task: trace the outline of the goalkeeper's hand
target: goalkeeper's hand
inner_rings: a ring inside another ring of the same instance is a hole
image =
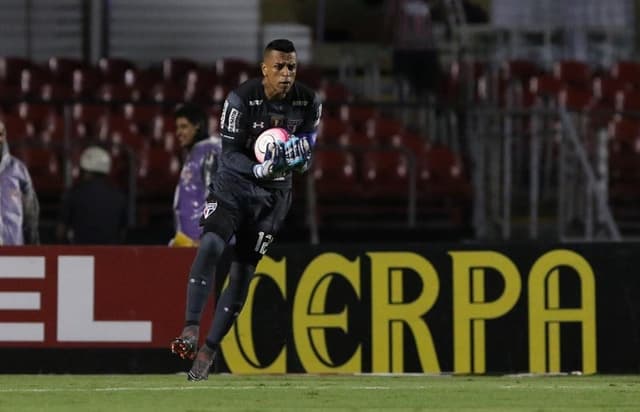
[[[306,137],[300,138],[292,135],[285,144],[285,157],[287,166],[293,170],[299,171],[303,171],[307,169],[311,156],[311,147],[307,138]]]
[[[284,154],[285,149],[283,144],[279,144],[269,143],[267,146],[263,162],[259,164],[254,165],[253,172],[254,176],[259,179],[271,179],[284,176],[288,170],[287,163]]]

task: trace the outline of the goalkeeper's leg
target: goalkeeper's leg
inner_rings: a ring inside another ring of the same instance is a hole
[[[213,284],[213,279],[216,266],[226,246],[226,242],[216,233],[206,232],[201,239],[197,254],[193,262],[189,276],[187,288],[187,297],[184,329],[180,335],[171,342],[171,351],[183,358],[192,359],[196,356],[199,331],[199,324],[202,311],[208,300]]]

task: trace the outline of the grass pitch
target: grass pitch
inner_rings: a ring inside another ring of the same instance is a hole
[[[208,411],[295,411],[302,410],[325,411],[583,411],[640,411],[640,376],[514,376],[492,377],[448,376],[309,376],[305,375],[253,376],[213,375],[207,382],[187,383],[185,375],[0,375],[0,412],[54,411],[137,411],[203,412]]]

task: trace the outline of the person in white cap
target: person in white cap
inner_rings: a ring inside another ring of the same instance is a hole
[[[89,146],[82,153],[79,161],[81,173],[79,181],[69,190],[62,197],[60,220],[57,230],[58,240],[64,243],[81,244],[118,244],[124,242],[127,224],[127,212],[125,195],[110,183],[108,176],[111,170],[111,156],[104,148],[97,146]]]

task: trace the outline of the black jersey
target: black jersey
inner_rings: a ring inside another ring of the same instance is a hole
[[[291,134],[301,134],[314,133],[318,126],[321,113],[321,105],[317,94],[310,88],[295,81],[285,98],[281,100],[266,100],[262,79],[256,78],[246,81],[228,95],[223,106],[220,122],[220,127],[222,139],[222,152],[217,177],[223,178],[228,174],[250,180],[264,188],[291,188],[291,173],[279,178],[263,180],[255,178],[253,172],[253,166],[257,163],[253,148],[257,136],[264,130],[275,127],[281,127],[285,129]]]

